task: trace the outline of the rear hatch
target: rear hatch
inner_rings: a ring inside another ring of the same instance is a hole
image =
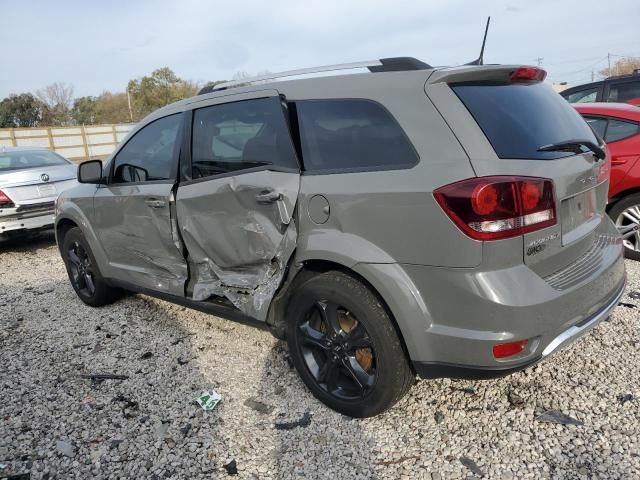
[[[606,206],[610,163],[608,156],[604,156],[603,143],[574,109],[548,85],[543,83],[544,71],[531,67],[507,66],[485,66],[443,70],[434,73],[425,87],[426,92],[441,112],[467,152],[477,177],[506,176],[536,177],[553,180],[557,225],[523,235],[523,261],[532,266],[539,264],[540,273],[545,274],[573,262],[588,249],[594,241],[593,233],[603,220]]]

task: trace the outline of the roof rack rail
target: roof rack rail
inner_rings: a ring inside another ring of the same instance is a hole
[[[419,70],[432,68],[431,66],[421,61],[411,57],[394,57],[376,60],[346,63],[299,69],[268,74],[236,80],[226,82],[204,87],[198,92],[199,95],[227,89],[233,87],[241,86],[257,82],[273,80],[286,77],[352,69],[365,68],[374,73],[396,71]]]

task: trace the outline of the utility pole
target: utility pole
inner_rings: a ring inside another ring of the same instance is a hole
[[[128,107],[130,115],[130,119],[133,124],[133,115],[132,110],[131,99],[128,85],[127,87],[127,93]]]
[[[541,68],[542,62],[544,59],[543,57],[536,57],[537,66]]]
[[[594,79],[594,69],[592,69],[591,74],[591,80],[593,83]]]
[[[608,62],[608,76],[611,76],[611,55],[609,52],[607,56]]]

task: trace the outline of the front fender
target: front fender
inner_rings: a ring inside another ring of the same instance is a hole
[[[93,193],[96,187],[92,187],[90,192],[85,192],[89,195],[70,198],[64,194],[60,195],[56,201],[55,218],[54,222],[56,238],[59,247],[61,247],[61,239],[58,238],[59,232],[59,225],[65,221],[70,221],[77,225],[82,231],[97,262],[102,276],[107,278],[111,276],[108,259],[104,250],[92,226],[91,219],[93,212]],[[90,185],[81,185],[78,190],[86,189]]]

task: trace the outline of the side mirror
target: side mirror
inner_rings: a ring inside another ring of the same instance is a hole
[[[130,164],[122,164],[117,167],[114,176],[115,178],[127,183],[146,182],[148,179],[148,171],[141,167]]]
[[[78,170],[77,179],[79,183],[94,184],[99,184],[102,179],[102,162],[99,160],[90,160],[79,165]]]

